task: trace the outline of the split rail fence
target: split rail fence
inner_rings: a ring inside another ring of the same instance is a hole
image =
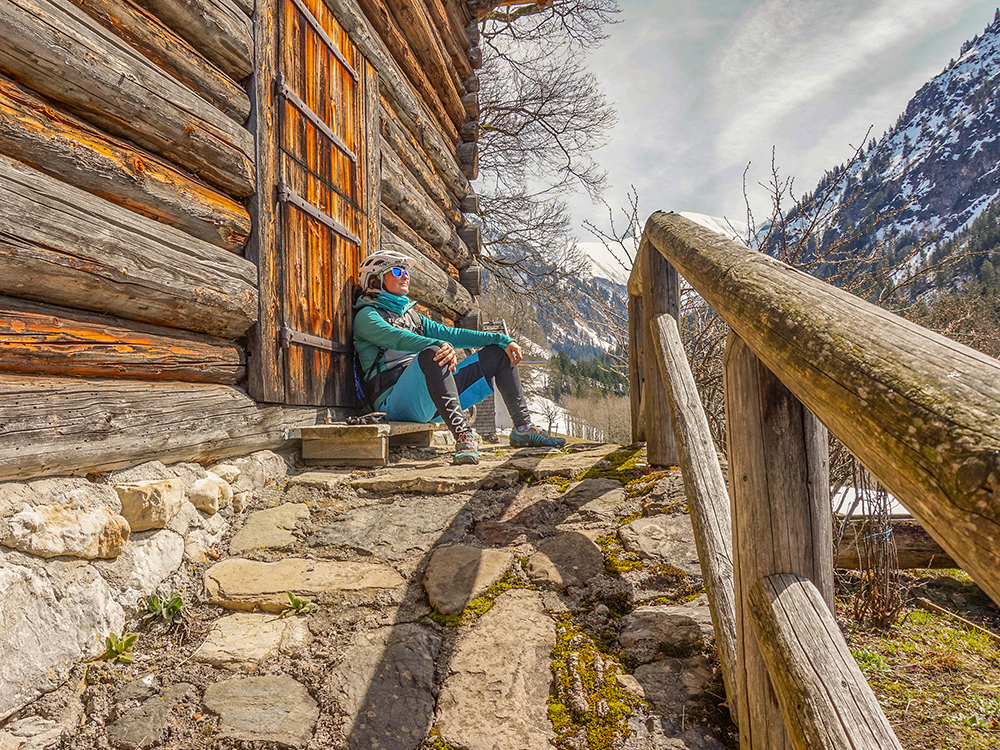
[[[833,616],[833,560],[827,428],[863,463],[997,603],[1000,595],[1000,362],[920,327],[770,257],[730,241],[678,215],[657,212],[648,219],[628,288],[633,439],[646,439],[649,464],[681,466],[712,613],[725,684],[744,750],[813,749],[882,750],[901,747],[847,646]],[[679,334],[680,274],[731,327],[724,362],[729,493]]]

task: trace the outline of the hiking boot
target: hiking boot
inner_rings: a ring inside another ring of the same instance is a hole
[[[478,441],[472,429],[459,433],[456,439],[455,464],[479,464]]]
[[[566,442],[564,438],[557,437],[553,437],[533,425],[529,424],[522,427],[513,427],[509,436],[509,442],[511,446],[518,447],[534,446],[562,448]]]

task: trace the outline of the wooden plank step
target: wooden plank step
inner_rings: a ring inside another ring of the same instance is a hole
[[[411,445],[419,447],[428,447],[432,444],[435,425],[426,423],[392,422],[386,424],[366,425],[350,425],[342,424],[320,425],[300,428],[303,461],[307,463],[340,463],[367,466],[380,466],[388,464],[388,449],[390,445]]]

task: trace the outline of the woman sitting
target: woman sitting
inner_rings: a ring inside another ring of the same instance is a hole
[[[354,306],[354,342],[362,370],[362,384],[371,403],[393,421],[429,422],[443,420],[456,439],[455,463],[466,464],[479,462],[478,444],[464,411],[492,394],[494,382],[514,422],[509,441],[512,446],[563,446],[566,440],[552,437],[532,425],[516,367],[523,357],[520,346],[507,335],[455,328],[437,323],[419,314],[408,297],[410,258],[392,251],[379,251],[365,258],[359,270],[362,292]],[[455,348],[478,348],[477,352],[459,362]]]

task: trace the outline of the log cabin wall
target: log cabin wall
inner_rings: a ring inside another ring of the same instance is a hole
[[[412,294],[434,318],[468,326],[477,325],[479,231],[467,214],[479,208],[470,181],[476,177],[478,25],[465,3],[455,0],[0,0],[0,425],[0,480],[118,468],[154,458],[199,460],[280,445],[285,428],[339,417],[356,406],[345,349],[350,337],[349,294],[360,258],[379,246],[415,257]],[[310,55],[327,55],[327,79],[293,63]],[[328,129],[345,144],[333,157],[318,157]],[[301,268],[286,250],[298,243],[312,267]],[[320,163],[341,181],[323,193]],[[327,369],[310,369],[317,341]],[[314,288],[317,268],[327,274],[326,288]],[[329,107],[319,104],[326,87]]]

